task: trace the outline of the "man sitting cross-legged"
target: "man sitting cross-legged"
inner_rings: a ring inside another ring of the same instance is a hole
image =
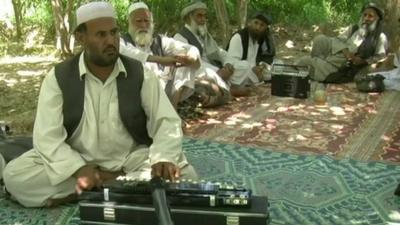
[[[298,60],[297,64],[310,66],[312,69],[311,74],[311,78],[317,81],[338,83],[352,81],[356,73],[367,66],[375,63],[382,59],[386,56],[387,42],[387,38],[383,31],[383,12],[375,3],[369,3],[362,8],[359,24],[348,27],[345,32],[336,37],[329,37],[322,35],[315,37],[313,41],[312,51],[310,56],[304,56]]]
[[[219,75],[230,87],[231,94],[235,96],[245,96],[250,94],[251,88],[245,86],[261,82],[248,65],[248,63],[244,63],[229,57],[226,51],[218,46],[218,45],[207,29],[207,8],[206,4],[197,0],[192,1],[184,7],[181,13],[181,17],[184,19],[185,25],[174,37],[177,40],[188,43],[197,47],[200,51],[202,62],[202,69],[198,72],[212,76]]]
[[[222,89],[218,84],[218,80],[198,76],[198,70],[200,66],[200,58],[198,50],[193,46],[162,35],[153,33],[154,26],[153,17],[151,12],[146,4],[142,2],[138,2],[132,4],[129,8],[129,33],[123,36],[124,40],[121,43],[121,53],[144,62],[145,66],[157,73],[165,88],[166,92],[169,96],[175,108],[177,107],[178,103],[188,98],[193,94],[199,95],[202,106],[210,107],[225,103],[229,99],[224,96]]]
[[[181,177],[195,179],[197,175],[193,168],[189,165],[182,151],[182,137],[181,120],[172,106],[154,73],[144,68],[139,61],[119,55],[120,37],[116,19],[116,14],[112,6],[106,2],[92,2],[77,8],[77,27],[75,31],[76,39],[82,44],[83,52],[76,56],[55,66],[44,79],[40,92],[33,134],[33,149],[8,163],[3,173],[3,177],[7,191],[21,204],[28,207],[53,206],[75,199],[80,192],[101,186],[103,182],[121,175],[137,178],[149,179],[153,176],[159,176],[173,180]]]
[[[275,52],[275,44],[269,26],[272,21],[269,16],[261,12],[256,12],[249,20],[246,27],[234,33],[229,42],[227,49],[229,56],[243,63],[247,63],[259,80],[269,80],[268,71],[274,60]]]

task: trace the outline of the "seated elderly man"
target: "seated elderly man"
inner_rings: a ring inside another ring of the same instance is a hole
[[[165,36],[153,33],[154,26],[152,14],[146,4],[142,2],[138,2],[132,4],[129,8],[129,33],[124,35],[121,44],[121,54],[137,59],[145,63],[145,66],[157,73],[165,88],[166,93],[170,96],[170,100],[176,109],[178,103],[188,98],[193,94],[200,97],[199,99],[202,106],[209,107],[215,106],[226,102],[223,92],[215,79],[205,79],[197,76],[197,71],[200,66],[200,57],[198,49],[190,45]]]
[[[231,38],[227,47],[228,55],[234,59],[241,60],[248,63],[252,70],[259,80],[267,80],[271,78],[267,75],[269,65],[273,64],[275,53],[275,44],[271,33],[269,27],[272,21],[269,16],[261,12],[257,12],[249,20],[246,27],[236,32]]]
[[[181,17],[185,20],[185,26],[173,37],[177,40],[188,43],[197,47],[200,51],[202,62],[202,69],[198,73],[203,73],[207,76],[213,76],[218,75],[230,85],[231,94],[235,96],[242,96],[250,94],[251,89],[244,86],[250,84],[259,83],[260,81],[257,76],[253,73],[247,63],[242,63],[239,61],[229,57],[227,53],[224,49],[220,48],[207,29],[206,20],[207,22],[207,8],[206,4],[198,0],[194,0],[184,7],[181,13]]]
[[[132,3],[128,10],[129,16],[129,32],[122,36],[120,46],[120,53],[129,57],[139,60],[148,68],[157,74],[162,84],[174,107],[177,108],[178,103],[184,100],[193,94],[195,79],[195,72],[200,66],[199,53],[197,49],[189,45],[177,41],[171,38],[153,33],[154,25],[151,13],[147,5],[142,2]]]
[[[182,149],[182,137],[181,120],[173,108],[160,84],[159,80],[153,72],[147,69],[138,61],[119,54],[120,37],[116,13],[109,2],[91,2],[78,8],[76,14],[77,26],[75,30],[76,39],[81,43],[83,52],[70,59],[56,65],[45,78],[41,87],[33,133],[33,148],[7,164],[3,173],[3,177],[6,189],[18,202],[27,207],[55,206],[73,200],[83,191],[87,191],[97,187],[101,187],[103,183],[122,175],[135,179],[149,179],[154,176],[172,180],[183,178],[197,179],[197,174],[187,161]]]
[[[386,35],[382,32],[383,26],[383,12],[375,3],[369,3],[363,7],[360,20],[357,25],[349,26],[346,31],[337,37],[332,38],[321,35],[314,38],[312,47],[311,56],[301,57],[297,64],[310,66],[312,69],[311,74],[311,78],[317,81],[326,82],[333,82],[335,83],[351,81],[357,72],[364,67],[375,63],[382,59],[386,56],[387,40]]]

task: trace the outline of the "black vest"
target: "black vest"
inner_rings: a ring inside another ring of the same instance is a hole
[[[153,41],[150,47],[152,54],[158,56],[164,56],[164,53],[162,47],[162,39],[160,35],[156,34],[153,38]],[[129,43],[133,45],[134,46],[136,46],[136,43],[132,40],[131,36],[127,33],[121,36],[126,43]],[[158,65],[159,69],[163,70],[164,68],[164,66],[159,64]]]
[[[265,63],[271,64],[276,53],[275,47],[272,35],[268,30],[265,35],[259,40],[258,41],[259,46],[256,58],[256,63],[263,62],[267,62]],[[240,35],[243,49],[242,60],[246,60],[247,59],[248,51],[249,39],[250,37],[249,32],[247,28],[238,31],[233,34],[232,36],[236,34],[237,33]],[[262,46],[265,42],[267,49],[263,51]],[[226,49],[227,51],[229,48],[229,42],[228,45]]]
[[[188,40],[188,43],[196,47],[199,51],[201,56],[203,55],[203,49],[201,44],[196,37],[187,27],[183,27],[178,33],[184,37],[184,38]]]
[[[117,84],[119,111],[121,120],[127,130],[135,141],[139,144],[152,145],[152,140],[147,133],[146,123],[147,117],[141,105],[141,90],[144,77],[143,66],[139,61],[120,55],[120,58],[127,72],[126,76],[122,72],[116,77]],[[68,135],[67,139],[69,139],[79,124],[82,116],[84,105],[85,81],[85,77],[80,78],[79,71],[79,60],[80,54],[70,59],[60,63],[55,66],[55,75],[63,96],[63,113],[64,119],[63,123]]]
[[[376,48],[380,37],[380,33],[378,34],[372,33],[374,34],[368,34],[367,36],[358,48],[357,50],[357,54],[360,58],[365,59],[367,59],[375,55]],[[349,38],[359,29],[359,26],[357,25],[353,25],[351,29],[351,32]]]

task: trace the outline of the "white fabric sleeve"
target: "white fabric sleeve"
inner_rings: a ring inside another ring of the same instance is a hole
[[[119,52],[123,55],[137,60],[143,63],[143,64],[146,63],[147,60],[149,56],[149,53],[147,53],[141,50],[135,46],[131,44],[126,42],[121,38],[120,39],[120,48]]]
[[[369,65],[376,63],[385,58],[387,54],[388,45],[388,41],[386,35],[383,33],[381,33],[377,44],[376,49],[374,56],[371,57],[366,60]]]
[[[34,148],[43,161],[46,173],[47,173],[51,184],[56,185],[71,177],[78,169],[86,164],[79,152],[73,149],[65,141],[68,136],[63,124],[63,102],[62,93],[59,87],[55,75],[53,68],[45,78],[42,84],[39,96],[37,111],[33,132],[33,142]]]
[[[142,101],[142,105],[147,116],[147,127],[149,134],[153,139],[153,144],[149,147],[150,151],[149,156],[151,165],[160,162],[171,162],[177,165],[182,157],[182,142],[183,134],[181,126],[181,120],[169,100],[161,86],[156,76],[152,71],[145,69],[143,85],[141,91]]]
[[[237,60],[241,60],[243,54],[243,50],[242,41],[240,36],[237,32],[235,35],[233,35],[229,43],[229,46],[228,51],[227,51],[229,56]]]
[[[176,55],[183,54],[188,56],[191,58],[195,59],[199,59],[200,55],[199,50],[195,47],[191,45],[176,39],[165,36],[162,36],[162,46],[164,51],[166,55]]]
[[[188,43],[188,40],[181,35],[182,34],[176,33],[173,38],[176,40],[180,41],[184,43]]]
[[[218,49],[218,53],[222,63],[224,66],[227,63],[231,63],[233,61],[226,50],[219,47]]]

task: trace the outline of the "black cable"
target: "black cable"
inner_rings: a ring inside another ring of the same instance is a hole
[[[173,222],[171,218],[170,212],[169,205],[167,201],[165,187],[164,181],[159,177],[153,177],[150,181],[153,203],[155,210],[155,212],[159,222],[158,224],[161,225],[173,225]]]

